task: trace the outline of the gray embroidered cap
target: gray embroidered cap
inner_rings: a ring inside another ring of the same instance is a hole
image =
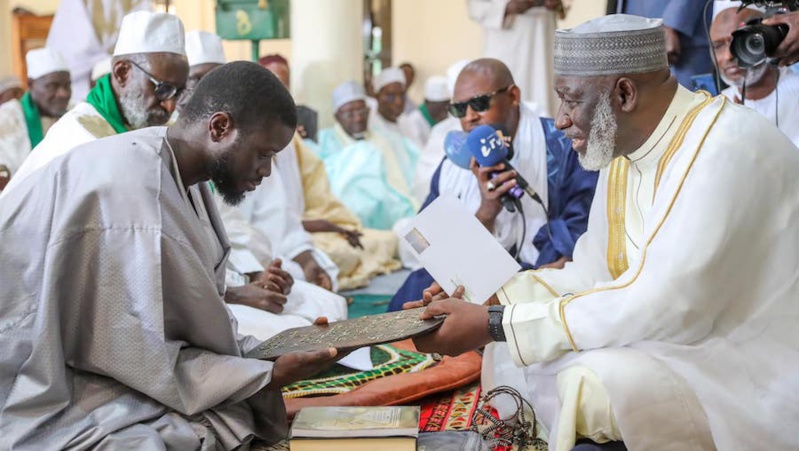
[[[556,31],[554,45],[554,71],[556,75],[584,77],[623,74],[645,73],[668,68],[664,31],[661,19],[650,19],[631,15],[613,14],[588,21],[574,28]]]

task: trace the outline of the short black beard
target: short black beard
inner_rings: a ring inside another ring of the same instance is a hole
[[[235,191],[235,179],[229,162],[230,158],[230,153],[225,153],[211,164],[209,171],[214,187],[223,197],[223,201],[230,206],[235,206],[241,203],[245,197],[245,192]]]

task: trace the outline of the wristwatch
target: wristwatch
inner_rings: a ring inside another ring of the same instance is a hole
[[[503,305],[496,305],[488,307],[489,319],[488,326],[490,335],[495,342],[505,342],[506,340],[504,329],[502,324],[505,306]]]

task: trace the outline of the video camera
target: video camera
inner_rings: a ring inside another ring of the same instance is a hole
[[[737,59],[739,67],[753,67],[762,63],[767,59],[767,55],[772,54],[788,34],[789,27],[784,24],[773,26],[762,25],[762,19],[756,18],[746,23],[744,27],[733,32],[730,47],[731,54]],[[754,5],[765,9],[768,16],[787,11],[799,11],[799,0],[784,0],[780,1],[762,0],[743,0],[739,11],[747,6]]]

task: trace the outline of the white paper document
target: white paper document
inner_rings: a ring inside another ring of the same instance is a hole
[[[351,352],[351,353],[337,362],[338,363],[349,368],[361,371],[369,371],[375,369],[371,357],[371,347],[364,347]]]
[[[483,303],[505,284],[521,267],[474,215],[467,210],[456,198],[446,195],[441,195],[419,214],[411,220],[402,238],[408,242],[422,265],[447,293],[452,293],[458,285],[463,285],[466,290],[464,298],[474,303]]]

